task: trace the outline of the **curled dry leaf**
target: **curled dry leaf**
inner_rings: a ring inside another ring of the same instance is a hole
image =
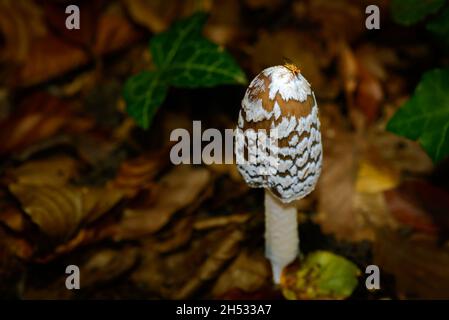
[[[380,267],[382,271],[394,275],[396,286],[400,297],[407,298],[444,299],[449,299],[449,275],[446,268],[449,264],[449,252],[446,248],[437,246],[435,242],[423,239],[405,237],[396,232],[386,229],[379,229],[373,252],[374,258],[374,263]]]
[[[344,89],[347,103],[350,112],[354,112],[356,107],[364,116],[364,122],[371,124],[377,119],[380,109],[380,104],[383,100],[384,96],[383,89],[380,82],[380,79],[368,69],[353,51],[346,43],[341,43],[339,46],[339,73],[344,85]],[[356,119],[352,119],[353,122],[358,120]],[[357,127],[357,123],[353,124]]]
[[[22,1],[4,0],[0,2],[0,33],[3,40],[0,56],[0,61],[5,61],[18,63],[22,63],[29,57],[31,50],[31,45],[34,39],[43,36],[47,33],[47,29],[43,20],[43,11],[38,7],[34,1]]]
[[[138,257],[138,252],[136,248],[130,247],[125,247],[118,250],[108,249],[102,249],[94,252],[80,268],[80,272],[83,276],[82,281],[83,288],[105,283],[115,279],[131,269],[136,264]]]
[[[194,222],[194,228],[197,230],[202,230],[219,227],[225,226],[229,224],[242,224],[248,221],[251,215],[247,214],[234,214],[232,215],[221,216],[213,217],[201,218]]]
[[[158,235],[156,242],[150,244],[159,252],[164,253],[172,251],[177,249],[186,244],[190,239],[193,233],[192,221],[192,217],[184,217],[177,222],[169,231],[161,235]]]
[[[26,87],[34,85],[60,75],[68,71],[86,64],[89,60],[88,56],[83,49],[72,44],[66,42],[51,34],[45,36],[34,40],[30,45],[30,52],[32,52],[32,57],[28,56],[26,60],[11,77],[10,82],[14,85]]]
[[[168,154],[166,148],[160,152],[153,153],[128,160],[122,163],[115,178],[109,185],[112,188],[116,188],[121,190],[129,197],[135,196],[139,191],[148,187],[152,184],[155,178],[168,164],[167,158]]]
[[[25,230],[26,222],[23,215],[17,207],[9,203],[4,203],[3,200],[0,204],[0,222],[6,226],[10,229],[16,232],[22,232]]]
[[[121,199],[123,195],[117,190],[113,190],[105,189],[100,191],[93,188],[87,188],[67,186],[37,186],[18,184],[10,184],[9,189],[20,202],[24,210],[46,235],[61,240],[67,240],[74,235],[82,223],[89,223],[96,219],[105,213]]]
[[[7,118],[0,122],[0,140],[3,141],[0,147],[0,155],[4,155],[13,152],[17,152],[22,150],[26,147],[35,144],[51,137],[62,131],[69,131],[73,129],[73,133],[88,130],[89,126],[80,127],[78,131],[76,127],[77,122],[80,118],[75,115],[69,102],[60,99],[45,92],[38,92],[25,98],[21,103],[17,111]]]
[[[251,49],[252,63],[252,69],[254,74],[258,73],[263,69],[269,66],[276,65],[287,59],[297,65],[303,74],[313,86],[317,95],[323,94],[330,95],[334,94],[333,90],[324,77],[323,69],[328,66],[331,61],[331,57],[325,47],[312,36],[307,33],[294,30],[282,30],[274,33],[261,33],[257,42]],[[337,89],[335,93],[339,93]]]
[[[365,17],[364,13],[366,5],[362,3],[349,0],[337,0],[333,1],[319,0],[306,1],[308,2],[298,1],[293,5],[293,12],[300,22],[306,20],[319,25],[317,26],[324,37],[331,40],[334,39],[343,39],[349,41],[355,39],[364,32],[366,31],[365,25],[364,23]]]
[[[78,164],[76,160],[68,156],[62,155],[58,155],[43,159],[29,161],[15,168],[12,168],[6,171],[6,179],[15,183],[33,186],[41,186],[45,185],[62,186],[68,183],[70,179],[76,177],[78,170]]]
[[[219,297],[224,295],[233,290],[238,289],[246,293],[251,293],[260,289],[270,283],[271,279],[270,267],[265,257],[260,252],[250,253],[246,251],[242,251],[238,256],[220,276],[217,280],[212,290],[212,297]]]
[[[172,216],[176,212],[189,206],[203,194],[206,188],[211,182],[211,175],[207,169],[200,168],[196,169],[189,166],[178,166],[172,170],[159,181],[158,195],[154,204],[148,207],[131,209],[129,208],[125,210],[123,217],[120,223],[111,231],[114,239],[118,240],[126,238],[135,238],[153,233],[158,231],[168,223]]]
[[[211,0],[176,0],[172,1],[156,0],[149,1],[143,0],[121,0],[133,20],[137,23],[145,27],[153,33],[158,33],[166,30],[171,23],[178,18],[188,16],[198,11],[209,11],[211,6]]]
[[[225,264],[237,254],[241,240],[243,240],[244,236],[243,232],[239,230],[233,230],[226,234],[221,242],[219,242],[215,249],[203,264],[199,266],[197,271],[190,280],[189,280],[173,295],[172,299],[185,299],[190,297],[206,283],[216,277]]]
[[[121,9],[117,4],[113,4],[106,9],[105,13],[100,16],[98,20],[95,38],[95,42],[93,46],[92,51],[98,56],[104,55],[120,49],[126,48],[141,38],[141,33],[135,29],[128,19],[125,16]]]
[[[444,190],[434,186],[427,182],[419,180],[406,180],[396,189],[385,191],[384,195],[391,213],[397,221],[417,231],[430,234],[434,234],[439,231],[449,231],[449,218],[447,214],[449,211],[449,194]]]
[[[241,23],[240,4],[238,0],[220,0],[216,1],[213,1],[209,19],[204,29],[205,36],[217,44],[225,46],[226,45],[235,45],[235,44],[239,38],[240,40],[245,33],[245,29],[241,27]]]
[[[23,86],[31,86],[53,78],[84,65],[90,61],[92,57],[87,51],[93,52],[98,57],[128,46],[140,38],[140,34],[123,15],[119,6],[111,4],[103,14],[95,16],[90,15],[95,21],[84,22],[84,27],[80,31],[79,39],[71,32],[69,37],[59,37],[49,32],[41,32],[38,37],[27,36],[27,30],[22,27],[17,28],[23,32],[16,38],[23,39],[31,38],[18,43],[27,49],[19,49],[24,52],[23,63],[11,73],[9,81],[14,85]],[[37,24],[46,24],[42,13],[35,19]],[[59,24],[52,19],[53,14],[47,12],[51,24]],[[30,21],[26,20],[27,16],[19,18],[25,20],[20,23],[28,26]],[[63,14],[64,23],[66,17],[63,10]],[[14,41],[11,46],[18,46]],[[48,10],[51,5],[46,5]],[[88,12],[94,10],[89,8]],[[85,20],[83,14],[81,19]]]

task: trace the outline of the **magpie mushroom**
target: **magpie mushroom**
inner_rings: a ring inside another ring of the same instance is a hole
[[[279,284],[283,268],[297,258],[299,251],[299,242],[296,205],[292,202],[304,197],[313,191],[321,172],[322,152],[320,125],[315,97],[308,82],[294,65],[286,64],[265,69],[252,80],[243,98],[236,132],[244,132],[245,138],[236,140],[236,155],[244,158],[244,162],[237,161],[238,169],[248,185],[257,188],[265,188],[265,255],[271,261],[274,283]],[[257,144],[258,151],[263,149],[266,153],[257,154],[254,161],[249,160],[250,148]],[[274,135],[276,144],[267,144],[267,137],[264,132],[276,132],[268,139],[272,142]],[[257,142],[250,139],[258,136]],[[261,141],[267,145],[261,146]],[[247,132],[257,133],[251,135]]]

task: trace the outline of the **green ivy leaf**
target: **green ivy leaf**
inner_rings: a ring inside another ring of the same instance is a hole
[[[437,69],[429,71],[424,74],[413,95],[392,117],[387,125],[387,130],[408,138],[414,140],[418,140],[434,162],[440,161],[449,154],[449,68],[445,69]]]
[[[163,102],[166,96],[168,89],[168,87],[165,81],[163,81],[161,73],[155,72],[144,71],[130,78],[129,78],[124,87],[124,98],[127,104],[127,112],[136,122],[140,126],[144,128],[148,128],[158,108]]]
[[[441,7],[445,4],[446,0],[392,0],[390,7],[391,14],[394,21],[405,26],[409,26],[416,23],[420,21],[430,14],[437,12]]]
[[[246,84],[246,77],[232,57],[221,48],[205,39],[199,39],[184,44],[176,57],[175,61],[167,67],[166,72],[171,84],[178,87],[186,87],[190,88],[199,87],[209,87],[224,84]]]
[[[434,19],[428,22],[426,26],[427,30],[428,30],[434,34],[447,44],[449,44],[449,7],[448,5],[441,13],[441,14]]]
[[[207,18],[207,14],[199,12],[186,19],[175,22],[171,28],[167,31],[154,36],[150,42],[150,48],[155,65],[160,68],[165,68],[177,58],[182,52],[184,47],[189,43],[194,42],[202,38],[201,33]],[[193,52],[184,52],[184,54],[193,54]]]
[[[130,78],[125,85],[124,92],[128,113],[144,128],[148,128],[155,113],[164,100],[169,86],[190,88],[215,86],[225,84],[243,84],[247,82],[245,75],[233,58],[222,48],[204,38],[201,33],[208,15],[198,12],[189,18],[177,22],[167,31],[154,36],[150,42],[150,49],[156,69],[152,72],[145,72]]]
[[[283,288],[283,294],[288,299],[343,299],[349,297],[358,284],[358,278],[360,271],[355,264],[343,257],[328,251],[317,251],[308,255],[295,275],[294,281],[287,279]],[[289,288],[288,283],[291,284]]]

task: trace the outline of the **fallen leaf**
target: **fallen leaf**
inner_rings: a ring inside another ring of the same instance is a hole
[[[0,148],[0,154],[3,155],[23,150],[26,147],[35,144],[51,137],[65,130],[70,130],[73,123],[76,123],[79,117],[73,113],[71,102],[60,99],[45,92],[37,92],[26,97],[20,104],[16,112],[12,114],[7,118],[0,122],[0,138],[3,142]],[[84,130],[88,129],[88,126],[81,129]]]
[[[234,214],[232,215],[221,216],[202,218],[198,219],[194,224],[194,228],[197,230],[201,230],[220,227],[225,226],[229,224],[242,224],[248,221],[251,215],[247,214]]]
[[[150,153],[146,155],[139,156],[139,157],[127,160],[122,163],[114,180],[109,183],[109,186],[122,190],[130,198],[136,195],[139,191],[148,187],[153,183],[156,177],[169,163],[167,159],[168,157],[168,149],[163,149],[162,151]]]
[[[113,280],[127,272],[134,266],[136,265],[138,258],[138,250],[133,247],[126,247],[116,250],[107,248],[94,251],[88,258],[84,264],[80,266],[80,273],[82,275],[82,282],[83,288],[91,287],[100,284],[104,284]]]
[[[158,231],[168,223],[173,214],[189,205],[197,199],[209,184],[211,179],[210,172],[206,169],[194,169],[188,166],[177,166],[159,181],[159,185],[158,196],[154,204],[147,208],[125,209],[123,217],[119,225],[115,226],[115,230],[111,231],[114,235],[114,239],[118,240],[126,238],[135,238],[153,233]]]
[[[363,159],[360,161],[357,175],[355,188],[357,192],[366,193],[377,193],[394,188],[399,185],[400,179],[400,175],[398,170],[387,162],[377,157],[377,159],[371,157],[371,159]]]
[[[217,297],[221,296],[233,290],[238,289],[246,293],[250,293],[255,292],[271,282],[271,273],[269,264],[261,252],[251,253],[247,251],[242,251],[238,256],[220,276],[217,280],[212,290],[212,296]]]
[[[244,234],[239,230],[234,230],[226,234],[222,241],[218,243],[215,249],[203,264],[200,265],[197,271],[189,281],[188,281],[174,294],[173,299],[185,299],[191,297],[203,285],[217,276],[219,271],[224,267],[225,263],[234,257],[237,253],[240,242],[244,239]]]
[[[77,176],[79,164],[74,158],[63,155],[56,155],[45,159],[33,160],[26,162],[17,167],[6,170],[6,179],[19,184],[34,186],[50,185],[57,186],[62,186],[68,183],[73,178]]]
[[[65,186],[39,186],[16,184],[12,184],[8,187],[12,193],[21,203],[24,210],[46,235],[64,241],[70,239],[78,229],[82,223],[89,223],[96,219],[106,212],[120,200],[122,195],[119,191],[106,189],[99,191],[93,188]]]
[[[445,299],[449,299],[449,275],[446,268],[449,264],[449,253],[447,248],[439,247],[432,241],[409,238],[387,229],[380,229],[378,237],[379,240],[374,243],[374,263],[380,267],[383,272],[395,275],[396,289],[400,297],[406,298]]]
[[[291,268],[287,268],[281,278],[281,283],[282,291],[285,297],[290,300],[331,299],[344,299],[350,296],[358,283],[357,277],[361,274],[359,269],[355,264],[343,257],[327,251],[317,251],[309,254],[301,264],[299,269]]]
[[[2,49],[0,55],[0,61],[4,61],[16,63],[23,63],[29,57],[34,39],[43,36],[48,32],[43,19],[43,11],[38,7],[34,1],[30,1],[20,2],[8,0],[4,0],[0,2],[0,33],[3,40],[2,45]]]
[[[399,222],[418,231],[434,234],[439,231],[449,231],[449,217],[447,213],[449,212],[449,194],[445,191],[432,185],[428,182],[417,180],[405,180],[398,188],[384,192],[385,199],[392,214]]]
[[[123,3],[131,17],[135,22],[145,27],[153,33],[159,33],[166,30],[171,23],[177,18],[189,16],[198,11],[208,12],[210,10],[212,1],[208,0],[177,0],[173,1],[155,0],[148,1],[144,0],[122,0]]]

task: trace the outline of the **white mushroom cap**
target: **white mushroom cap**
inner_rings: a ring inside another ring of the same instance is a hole
[[[275,66],[263,70],[250,84],[243,99],[237,128],[246,132],[251,129],[258,133],[260,129],[265,129],[268,135],[272,129],[277,129],[277,146],[270,146],[266,147],[267,155],[271,150],[277,159],[270,156],[262,157],[258,154],[256,162],[246,162],[238,165],[239,171],[250,186],[255,187],[267,188],[282,201],[287,203],[305,196],[313,191],[321,171],[322,157],[322,149],[318,109],[314,95],[309,84],[296,68],[289,66]],[[236,152],[242,152],[246,155],[245,160],[247,160],[249,147],[256,141],[249,138],[241,141],[237,139]]]

